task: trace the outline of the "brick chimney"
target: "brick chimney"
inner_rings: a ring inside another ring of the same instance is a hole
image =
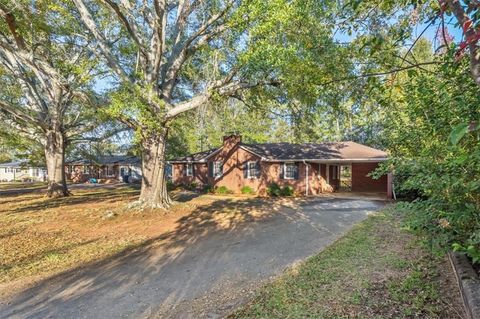
[[[223,136],[223,152],[227,153],[231,151],[235,146],[241,142],[241,135],[240,135],[237,133],[233,133]]]

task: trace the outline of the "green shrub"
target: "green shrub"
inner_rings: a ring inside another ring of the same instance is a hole
[[[268,185],[267,189],[267,193],[269,196],[276,197],[281,196],[282,192],[282,190],[279,185],[275,183],[272,183]]]
[[[208,193],[213,194],[215,192],[215,188],[211,185],[205,184],[207,185],[203,185],[202,191],[205,193]]]
[[[253,194],[256,192],[249,186],[243,186],[241,189],[241,193],[244,194]]]
[[[215,193],[218,194],[229,194],[234,193],[225,186],[221,186],[217,188],[215,188]]]
[[[198,183],[196,182],[192,182],[186,185],[186,189],[190,190],[192,191],[197,189],[198,187]]]
[[[293,196],[294,194],[294,188],[292,186],[288,185],[284,187],[283,188],[281,191],[281,196]]]
[[[278,184],[274,183],[272,183],[268,185],[267,190],[267,195],[274,197],[285,196],[293,196],[294,194],[294,189],[291,185],[287,185],[282,188]]]
[[[176,186],[171,180],[167,180],[167,190],[170,191],[174,190],[176,187]]]
[[[193,191],[197,190],[198,188],[198,183],[196,182],[192,182],[190,183],[185,183],[178,186],[180,186],[184,189],[186,190]]]

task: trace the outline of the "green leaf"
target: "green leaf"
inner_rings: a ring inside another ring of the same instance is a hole
[[[449,138],[451,144],[456,145],[464,136],[469,130],[469,123],[463,123],[458,125],[451,131]]]

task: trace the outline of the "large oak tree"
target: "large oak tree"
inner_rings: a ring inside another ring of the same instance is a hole
[[[47,195],[52,196],[68,196],[68,192],[64,170],[65,150],[69,139],[81,133],[91,125],[85,121],[87,112],[83,105],[89,98],[88,85],[93,67],[87,47],[89,41],[83,37],[76,22],[69,13],[71,8],[62,1],[8,1],[0,3],[0,76],[2,83],[0,90],[0,118],[13,130],[24,137],[43,145],[48,175],[48,186]]]
[[[298,46],[313,47],[327,51],[329,35],[328,27],[312,28],[308,27],[314,20],[308,17],[315,9],[326,7],[305,2],[279,0],[253,1],[223,0],[219,1],[201,0],[146,0],[142,1],[124,0],[72,0],[77,8],[79,18],[88,30],[95,54],[102,59],[115,78],[111,98],[111,114],[135,130],[142,152],[143,181],[139,200],[142,206],[157,207],[167,207],[170,203],[164,178],[166,140],[170,124],[177,116],[206,104],[214,99],[237,95],[242,90],[261,87],[273,89],[281,83],[288,92],[284,75],[296,76],[290,89],[300,92],[308,89],[306,83],[302,83],[303,76],[309,73],[319,73],[318,69],[308,68],[308,64],[298,62],[308,56]],[[305,32],[318,43],[298,42],[305,37]]]

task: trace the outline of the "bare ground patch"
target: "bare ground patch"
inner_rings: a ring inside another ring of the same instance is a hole
[[[137,189],[125,186],[106,187],[93,187],[74,189],[72,197],[52,199],[45,198],[43,193],[38,191],[8,193],[9,187],[3,185],[3,190],[8,191],[0,196],[0,295],[4,297],[56,274],[113,256],[123,251],[139,247],[154,240],[164,234],[179,232],[174,238],[188,242],[187,234],[202,232],[214,227],[216,229],[234,228],[245,222],[261,219],[272,213],[281,205],[296,205],[295,200],[284,201],[255,198],[240,198],[202,195],[178,192],[171,195],[178,201],[167,211],[158,209],[141,211],[128,208],[128,203],[137,199],[139,193]],[[11,184],[10,189],[18,189],[18,184]]]

